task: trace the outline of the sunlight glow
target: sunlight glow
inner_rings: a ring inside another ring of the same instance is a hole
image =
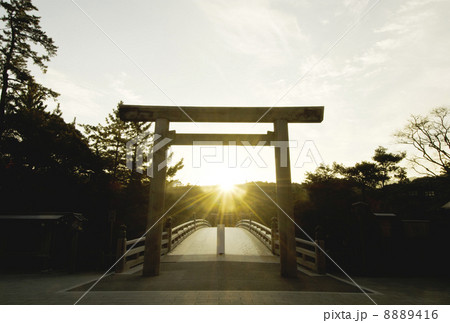
[[[226,192],[230,192],[234,190],[235,188],[235,184],[230,181],[225,181],[219,184],[219,186],[221,191]]]
[[[215,184],[216,188],[223,194],[228,194],[235,193],[237,190],[237,186],[239,182],[239,180],[240,174],[237,174],[233,168],[233,170],[227,169],[222,169],[220,170],[215,172],[213,176],[210,178],[216,182],[213,185]]]

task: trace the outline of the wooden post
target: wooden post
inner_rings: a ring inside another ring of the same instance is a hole
[[[315,247],[316,253],[316,271],[320,274],[325,274],[326,272],[326,260],[325,255],[317,246]],[[316,240],[316,243],[323,251],[325,247],[325,244],[323,240]]]
[[[167,245],[168,251],[167,250],[168,254],[171,250],[172,248],[172,218],[170,217],[168,217],[166,221],[166,226],[168,241]]]
[[[126,241],[127,243],[126,234],[126,227],[125,225],[121,225],[119,231],[120,229],[117,242],[116,257],[116,259],[120,259],[116,266],[116,272],[119,273],[123,272],[125,270],[125,266],[126,260],[124,256],[121,260],[120,258],[126,251]]]
[[[168,145],[165,145],[153,151],[153,172],[150,184],[150,194],[149,207],[147,221],[147,230],[149,230],[146,236],[145,247],[143,272],[143,276],[159,276],[160,266],[161,242],[163,225],[160,219],[164,211],[164,206],[166,174],[167,167],[165,166]],[[155,126],[155,138],[154,147],[157,147],[161,140],[168,138],[169,124],[169,120],[165,119],[156,119]]]
[[[223,224],[219,224],[217,227],[217,255],[221,255],[225,254],[225,225]]]
[[[288,130],[288,122],[285,120],[276,120],[274,123],[274,131],[275,139],[278,143],[275,147],[277,201],[279,206],[284,212],[278,209],[279,236],[280,246],[280,255],[281,275],[284,277],[297,277],[296,251],[295,242],[295,226],[293,222],[293,214],[292,191],[291,182],[290,159],[288,143],[289,139]],[[287,146],[278,146],[282,144]]]
[[[316,271],[320,274],[325,274],[326,272],[326,257],[324,253],[317,246],[315,247],[316,253]],[[325,241],[324,243],[325,234],[322,226],[318,225],[315,229],[315,241],[318,246],[323,250],[325,250]]]
[[[374,255],[370,253],[368,248],[370,235],[370,223],[369,223],[371,215],[374,216],[371,212],[368,204],[363,202],[357,202],[352,204],[352,213],[354,226],[353,233],[355,237],[353,245],[355,258],[359,260],[360,271],[366,272],[370,269],[368,265],[369,263],[368,254],[373,257]]]
[[[77,261],[78,241],[78,237],[79,233],[78,228],[72,231],[71,247],[70,250],[69,271],[73,274],[76,270]]]
[[[278,224],[277,217],[273,217],[272,219],[271,232],[271,244],[272,252],[273,254],[277,254],[276,247],[276,240],[278,240]]]
[[[194,231],[198,230],[197,229],[196,219],[196,215],[194,212],[193,216],[194,226]]]

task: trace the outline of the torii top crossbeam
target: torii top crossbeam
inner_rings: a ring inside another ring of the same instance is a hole
[[[186,106],[162,106],[140,105],[120,105],[119,110],[120,118],[125,121],[155,121],[160,118],[169,120],[171,122],[240,122],[251,123],[255,122],[266,123],[271,123],[277,120],[284,120],[290,123],[319,123],[323,121],[324,110],[324,106],[298,107],[210,107]]]

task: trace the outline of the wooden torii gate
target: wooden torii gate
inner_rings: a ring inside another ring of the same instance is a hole
[[[232,142],[237,145],[256,145],[262,141],[267,145],[275,145],[276,177],[276,191],[277,203],[284,212],[278,210],[281,275],[285,277],[296,277],[297,273],[295,237],[295,226],[291,219],[293,219],[293,209],[291,185],[291,178],[288,146],[279,147],[275,142],[288,142],[288,123],[319,123],[323,121],[324,107],[229,107],[155,106],[121,105],[119,109],[120,118],[125,121],[148,121],[155,122],[155,145],[167,137],[173,140],[168,145],[192,145],[196,142],[207,141],[221,141],[225,144]],[[274,124],[274,131],[266,134],[179,134],[174,131],[169,131],[169,122],[192,122],[192,119],[196,122],[251,123],[257,122]],[[166,166],[158,171],[158,166],[165,162],[168,144],[153,153],[154,172],[150,187],[150,201],[147,222],[147,229],[156,223],[164,213],[164,203],[166,176]],[[150,276],[159,275],[160,268],[161,240],[163,229],[162,221],[160,221],[146,234],[143,276]],[[289,214],[290,220],[284,213]]]

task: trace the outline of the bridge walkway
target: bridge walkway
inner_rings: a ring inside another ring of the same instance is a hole
[[[279,263],[279,257],[273,255],[271,251],[252,234],[246,230],[238,228],[225,227],[225,255],[217,255],[217,227],[199,229],[188,237],[168,254],[162,257],[161,262],[178,262],[182,261],[186,262],[207,261],[227,261],[250,262]]]
[[[225,255],[216,255],[217,228],[201,228],[193,233],[161,259],[160,276],[144,277],[141,270],[128,271],[122,274],[114,274],[106,276],[93,287],[80,304],[99,304],[104,303],[115,304],[127,302],[145,304],[307,304],[311,294],[337,293],[351,299],[353,303],[360,302],[368,305],[368,300],[356,287],[329,276],[311,277],[298,271],[298,277],[289,279],[281,277],[279,271],[279,257],[273,255],[269,249],[247,230],[240,228],[225,228]],[[83,284],[63,290],[61,295],[80,295],[91,288],[94,281],[90,281]]]
[[[270,251],[242,229],[226,228],[226,256],[215,256],[216,240],[216,228],[208,228],[199,230],[162,259],[161,274],[156,277],[143,277],[140,272],[121,274],[112,274],[105,277],[84,297],[80,304],[372,304],[356,287],[329,276],[311,277],[299,272],[297,279],[287,279],[280,277],[277,257],[270,255]],[[39,273],[31,274],[0,275],[0,304],[72,304],[88,290],[103,273],[85,274]],[[378,304],[448,304],[449,300],[448,285],[437,278],[406,278],[400,282],[396,279],[354,277]],[[365,287],[380,291],[376,292]]]

